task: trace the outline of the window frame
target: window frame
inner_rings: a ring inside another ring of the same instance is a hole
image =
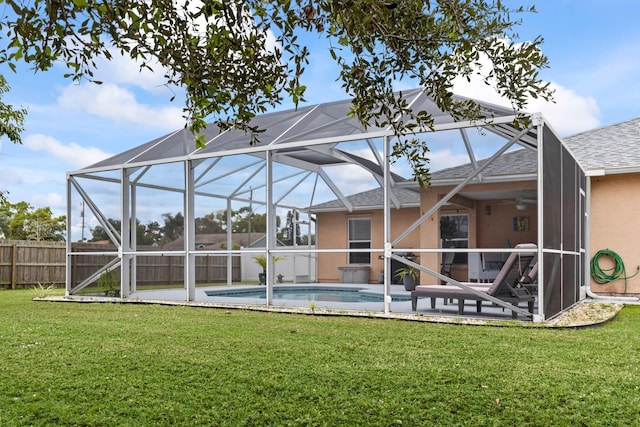
[[[356,217],[352,218],[347,218],[347,249],[371,249],[372,245],[372,219],[369,217]],[[351,239],[352,221],[368,221],[368,239]],[[347,264],[371,264],[371,252],[349,252],[347,258]]]
[[[469,248],[469,227],[470,213],[444,213],[440,215],[440,247],[445,248],[444,243],[445,241],[442,237],[442,218],[447,217],[466,217],[466,225],[467,229],[461,231],[466,231],[466,237],[455,237],[445,240],[448,242],[456,242],[455,246],[447,246],[446,248]],[[468,264],[468,253],[456,253],[452,264]],[[458,228],[456,234],[460,232],[460,228]],[[466,242],[461,244],[457,242]]]

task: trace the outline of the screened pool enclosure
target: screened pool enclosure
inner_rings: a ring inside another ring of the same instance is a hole
[[[181,129],[67,175],[67,268],[66,293],[68,297],[163,299],[216,303],[216,292],[255,287],[264,279],[264,297],[256,304],[309,307],[309,301],[274,299],[274,288],[281,286],[319,287],[354,286],[354,281],[381,298],[339,307],[343,309],[411,312],[407,291],[395,283],[392,265],[412,266],[419,270],[421,284],[436,284],[447,281],[465,288],[472,253],[517,253],[514,239],[525,238],[536,245],[538,275],[534,313],[487,295],[487,305],[516,312],[522,319],[545,320],[580,301],[585,280],[585,177],[579,165],[541,115],[533,114],[528,129],[514,128],[514,111],[479,101],[487,115],[484,121],[455,121],[418,89],[404,93],[414,111],[426,111],[435,118],[434,128],[417,135],[431,150],[434,167],[431,187],[422,189],[413,181],[403,160],[392,163],[388,154],[395,139],[390,129],[363,127],[349,115],[350,101],[333,102],[257,116],[251,124],[264,130],[257,145],[249,145],[249,136],[238,130],[221,131],[212,124],[206,130],[206,148],[195,149],[194,138],[187,129]],[[456,245],[447,245],[434,219],[453,214],[467,215],[466,236]],[[370,218],[370,232],[357,240],[350,238],[346,224],[357,218]],[[457,259],[453,272],[443,268],[444,259]],[[428,303],[418,304],[419,314],[429,314]],[[527,203],[526,217],[518,212]]]

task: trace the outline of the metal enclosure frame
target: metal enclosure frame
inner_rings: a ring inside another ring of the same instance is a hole
[[[537,151],[538,217],[539,301],[534,320],[543,320],[554,316],[579,301],[584,286],[585,228],[586,183],[583,170],[540,114],[530,115],[530,128],[515,129],[513,112],[502,107],[479,102],[486,111],[486,119],[479,121],[455,121],[450,115],[439,110],[420,88],[404,94],[416,110],[426,110],[435,117],[433,129],[423,129],[425,133],[458,129],[474,170],[464,179],[456,181],[454,189],[426,212],[400,236],[392,240],[390,232],[390,211],[401,206],[393,188],[411,185],[392,173],[389,158],[391,141],[394,136],[389,128],[363,127],[347,114],[350,101],[325,104],[256,117],[256,124],[266,129],[263,144],[250,147],[247,136],[237,131],[220,132],[213,125],[206,129],[207,143],[204,149],[195,149],[193,135],[183,129],[117,155],[84,169],[67,173],[67,273],[66,296],[73,296],[93,282],[105,271],[120,266],[120,298],[128,298],[136,289],[136,267],[138,257],[152,255],[180,257],[184,260],[184,300],[195,300],[195,257],[214,253],[227,255],[227,282],[231,284],[231,258],[240,252],[232,248],[230,230],[227,237],[227,249],[215,252],[196,250],[194,215],[195,197],[223,197],[203,190],[204,186],[220,178],[210,175],[220,160],[230,156],[243,156],[256,159],[253,164],[267,179],[259,185],[265,189],[267,219],[266,248],[253,250],[257,254],[265,254],[269,261],[283,252],[276,244],[275,208],[287,205],[274,192],[274,166],[280,164],[298,168],[300,173],[294,174],[298,183],[310,177],[325,183],[349,212],[353,208],[343,192],[326,173],[326,165],[357,165],[372,174],[384,191],[384,246],[367,250],[384,253],[384,313],[391,312],[390,264],[395,260],[414,267],[431,276],[455,283],[471,292],[480,293],[425,266],[407,260],[397,255],[408,250],[397,245],[403,237],[420,227],[421,222],[459,193],[468,183],[482,181],[485,170],[497,159],[515,145]],[[184,247],[179,250],[138,251],[135,232],[137,193],[140,188],[150,188],[175,193],[182,198],[184,213]],[[92,274],[74,282],[72,272],[75,262],[87,253],[73,252],[71,225],[73,219],[72,196],[81,198],[103,227],[118,251],[92,252],[112,259]],[[121,230],[115,230],[80,181],[106,181],[119,187]],[[508,141],[487,161],[480,165],[465,133],[468,128],[481,128]],[[183,164],[182,186],[159,186],[142,180],[149,169],[161,164]],[[377,161],[371,161],[340,149],[338,144],[351,141],[367,141]],[[229,222],[232,200],[247,200],[247,186],[257,171],[226,196]],[[267,262],[266,305],[273,305],[272,291],[275,280],[272,262]],[[529,313],[504,301],[485,295],[484,299],[524,315]],[[414,252],[431,253],[453,251],[440,248],[412,248]],[[300,254],[309,250],[287,249],[287,253]],[[376,149],[375,140],[382,146],[382,156]],[[311,250],[316,256],[323,251],[316,248]]]

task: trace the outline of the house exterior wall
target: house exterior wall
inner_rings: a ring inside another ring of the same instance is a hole
[[[420,244],[422,248],[440,248],[440,235],[439,224],[441,215],[457,213],[469,215],[469,248],[506,248],[509,242],[512,247],[519,243],[537,242],[537,205],[531,203],[522,211],[517,210],[514,204],[503,204],[501,199],[495,200],[468,200],[468,206],[452,205],[444,206],[438,213],[433,215],[422,223],[420,230]],[[536,181],[484,184],[469,184],[464,188],[463,193],[509,190],[529,190],[538,188]],[[421,211],[426,212],[454,187],[441,186],[424,189],[421,194]],[[432,270],[438,271],[441,261],[440,253],[423,253],[421,257],[421,264]],[[468,280],[468,270],[466,265],[453,265],[451,275],[455,280],[464,281]],[[528,222],[528,230],[524,231],[514,230],[514,218],[526,218]],[[424,273],[421,277],[421,284],[437,284],[438,280]]]
[[[383,248],[383,237],[384,224],[383,209],[378,210],[350,212],[321,212],[316,214],[317,222],[317,246],[319,250],[332,249],[347,249],[347,228],[349,218],[371,218],[371,248]],[[348,265],[348,253],[344,252],[318,253],[318,281],[322,283],[338,283],[340,278],[338,267]],[[419,217],[419,208],[391,209],[391,235],[396,237]],[[382,273],[384,266],[384,261],[377,258],[384,253],[382,251],[372,253],[369,275],[369,283],[378,283],[378,276]],[[403,239],[398,246],[404,248],[419,248],[419,234],[417,230]]]
[[[395,248],[440,248],[440,216],[445,214],[464,213],[469,214],[469,248],[505,248],[510,244],[512,248],[518,243],[537,242],[537,205],[528,203],[524,211],[516,210],[515,204],[504,204],[502,199],[496,200],[468,200],[467,206],[449,205],[441,208],[439,212],[426,219],[418,228],[399,243]],[[382,248],[384,220],[382,208],[377,210],[350,212],[317,212],[317,247],[321,250],[335,249],[339,250],[347,248],[347,226],[349,218],[372,218],[372,248]],[[423,189],[421,193],[421,208],[391,209],[391,237],[398,235],[416,221],[421,213],[427,211],[443,196],[451,190],[453,187],[434,187]],[[340,282],[339,267],[348,264],[348,254],[344,252],[318,253],[318,281],[322,283],[336,283]],[[506,190],[527,190],[536,189],[536,181],[486,184],[471,184],[464,188],[464,192],[484,192]],[[377,259],[383,252],[376,252],[371,255],[369,283],[378,283],[378,279],[383,270],[383,260]],[[435,271],[440,271],[441,257],[440,253],[420,253],[418,262]],[[467,265],[455,265],[452,270],[452,277],[461,281],[466,281],[468,277]],[[527,218],[528,230],[514,230],[514,218]],[[426,274],[421,274],[421,284],[437,284],[438,280]]]
[[[526,204],[526,208],[521,211],[516,209],[515,205],[511,204],[502,204],[500,200],[493,200],[491,201],[476,201],[477,207],[476,245],[473,247],[492,248],[504,248],[509,246],[513,247],[521,243],[535,243],[537,240],[537,204]],[[515,218],[525,218],[528,222],[528,230],[521,231],[515,230],[513,224]],[[486,214],[486,206],[490,207],[490,214]]]
[[[590,204],[590,234],[589,261],[599,250],[608,249],[615,251],[621,257],[625,264],[627,275],[632,276],[640,264],[640,247],[638,243],[640,236],[640,230],[637,225],[640,217],[640,173],[632,173],[591,177]],[[625,280],[618,280],[604,285],[598,284],[590,277],[590,286],[592,291],[605,294],[624,294]],[[640,275],[627,280],[627,294],[640,294]],[[613,262],[607,257],[600,257],[600,267],[604,269],[613,267]]]
[[[420,248],[438,248],[440,244],[439,214],[435,213],[424,220],[419,228],[420,232]],[[425,213],[437,202],[440,191],[440,187],[436,191],[433,187],[432,189],[423,189],[421,193],[421,211]],[[440,261],[440,255],[436,253],[421,253],[420,264],[435,271],[439,271]],[[426,285],[439,284],[438,280],[426,274],[420,274],[420,285]],[[452,275],[456,275],[453,270]]]

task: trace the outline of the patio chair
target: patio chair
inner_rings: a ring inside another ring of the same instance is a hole
[[[475,252],[468,253],[468,281],[471,282],[475,281],[479,283],[484,282],[492,282],[497,276],[501,268],[491,268],[489,263],[485,263],[483,254]]]
[[[521,249],[531,249],[533,253],[511,253],[492,284],[464,283],[464,284],[484,294],[498,298],[517,306],[522,302],[527,302],[529,312],[533,313],[535,298],[527,288],[522,286],[522,282],[527,280],[536,281],[537,263],[535,254],[536,244],[520,244],[515,247]],[[415,290],[411,292],[412,310],[416,311],[418,297],[429,297],[431,301],[431,308],[435,310],[436,299],[441,297],[445,300],[454,299],[458,301],[458,314],[463,316],[465,300],[475,300],[477,312],[481,312],[482,303],[486,298],[454,284],[444,285],[425,285],[417,286]],[[513,311],[511,316],[517,319],[517,312]]]
[[[455,257],[455,253],[452,252],[442,253],[441,274],[450,277],[451,275],[453,263]]]
[[[538,288],[537,290],[538,285],[537,280],[538,267],[537,260],[537,254],[532,261],[530,270],[525,275],[520,282],[519,287],[524,287],[533,294],[537,294]]]

